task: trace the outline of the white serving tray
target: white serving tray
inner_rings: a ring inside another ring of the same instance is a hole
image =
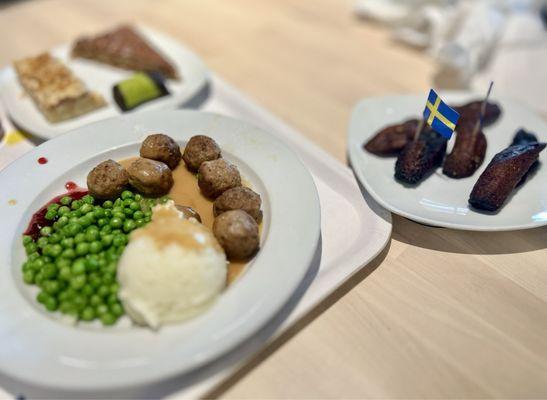
[[[318,190],[321,204],[322,238],[315,262],[297,291],[282,311],[250,340],[213,362],[189,374],[151,386],[139,387],[137,381],[132,392],[106,393],[47,393],[37,388],[25,386],[0,376],[0,386],[13,395],[24,394],[27,398],[40,397],[98,397],[163,398],[189,398],[206,397],[241,368],[255,355],[296,322],[300,320],[343,283],[377,256],[389,241],[391,233],[391,215],[366,194],[361,192],[350,170],[303,136],[230,86],[218,77],[213,76],[211,86],[204,89],[190,105],[199,109],[229,115],[252,123],[279,137],[297,153],[311,172]],[[2,155],[10,148],[0,146],[0,160],[9,158]]]

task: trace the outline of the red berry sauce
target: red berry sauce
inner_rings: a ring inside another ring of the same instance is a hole
[[[74,182],[68,182],[64,185],[68,190],[68,192],[55,197],[48,202],[35,213],[33,215],[24,235],[29,235],[36,241],[40,236],[40,229],[43,227],[52,225],[54,221],[46,220],[45,216],[47,212],[47,207],[51,204],[59,202],[62,197],[66,196],[70,196],[72,199],[77,200],[88,194],[88,190],[77,186]]]
[[[39,157],[41,158],[37,158],[39,159],[37,160],[39,164],[46,164],[48,161],[49,160],[45,157]]]

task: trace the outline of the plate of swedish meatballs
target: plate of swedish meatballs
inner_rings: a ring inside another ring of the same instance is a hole
[[[263,327],[291,297],[309,269],[317,251],[320,233],[320,207],[313,179],[298,157],[277,139],[258,128],[238,120],[214,114],[192,111],[157,111],[110,119],[82,127],[42,144],[0,172],[2,225],[0,258],[2,265],[0,335],[3,339],[0,370],[3,374],[32,384],[65,390],[93,390],[122,388],[137,382],[143,385],[190,371],[229,351]]]
[[[532,228],[547,225],[547,170],[544,165],[546,159],[547,125],[538,115],[517,102],[503,97],[495,96],[486,103],[481,129],[476,129],[481,113],[483,98],[477,94],[466,92],[443,92],[442,97],[460,116],[454,133],[449,141],[425,124],[421,132],[416,132],[420,124],[424,95],[402,95],[364,99],[354,108],[348,132],[348,152],[350,161],[356,175],[364,187],[382,206],[395,213],[423,224],[456,229],[483,231],[500,231]]]

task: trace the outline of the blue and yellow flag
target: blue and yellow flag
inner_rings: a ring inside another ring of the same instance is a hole
[[[423,115],[424,119],[433,129],[444,137],[449,139],[454,131],[459,118],[459,113],[444,103],[435,91],[431,88]]]

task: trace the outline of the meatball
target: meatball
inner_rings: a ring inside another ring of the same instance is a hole
[[[182,157],[180,149],[177,143],[169,136],[162,134],[154,134],[148,136],[143,142],[140,149],[140,157],[146,158],[162,162],[166,164],[170,169],[174,169],[179,163]]]
[[[182,157],[188,169],[192,171],[197,171],[203,162],[215,160],[221,157],[221,149],[215,141],[209,137],[202,135],[198,135],[192,137],[187,144]]]
[[[234,260],[243,260],[248,258],[254,254],[259,248],[259,232],[258,225],[252,217],[244,211],[240,210],[232,210],[223,213],[215,218],[213,225],[213,232],[218,241],[225,251],[229,259]]]
[[[248,213],[252,217],[253,217],[258,224],[262,220],[261,201],[261,196],[247,187],[236,187],[223,192],[215,201],[213,207],[214,216],[217,216],[227,211],[240,209]]]
[[[127,171],[129,175],[129,183],[138,191],[143,194],[148,195],[159,196],[167,194],[173,185],[174,182],[172,173],[168,166],[162,162],[157,161],[144,158],[137,158],[129,167]]]
[[[99,199],[111,199],[119,196],[129,182],[129,177],[127,171],[118,163],[112,160],[108,160],[101,163],[91,170],[87,177],[87,185],[91,195]]]
[[[201,223],[203,221],[202,220],[198,212],[191,207],[188,206],[176,205],[175,206],[178,210],[184,214],[185,218],[189,218],[187,219],[193,218],[197,220],[197,221]]]
[[[198,171],[198,184],[204,195],[210,198],[215,198],[217,197],[227,190],[236,187],[241,186],[241,178],[237,167],[222,159],[218,159],[216,160],[203,162]]]

